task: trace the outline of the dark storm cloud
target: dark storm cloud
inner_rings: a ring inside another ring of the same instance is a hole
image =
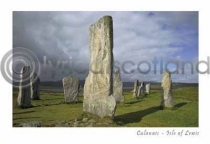
[[[59,80],[68,75],[75,75],[82,79],[86,78],[89,62],[89,51],[88,47],[89,33],[88,29],[90,25],[104,15],[110,15],[113,17],[114,35],[114,59],[122,64],[126,61],[132,61],[137,64],[141,60],[151,61],[155,57],[161,57],[165,58],[178,56],[182,58],[183,51],[193,42],[198,41],[196,35],[198,32],[198,12],[13,12],[13,47],[24,47],[33,51],[39,58],[42,63],[42,67],[41,80]],[[136,78],[140,78],[142,74],[128,75],[122,73],[122,79],[125,81],[132,81]],[[58,61],[67,61],[68,65],[65,69],[57,68],[62,65]],[[195,48],[194,53],[193,58],[197,57]],[[156,79],[160,79],[160,76],[152,76]],[[46,65],[44,65],[44,56],[46,59]],[[129,70],[132,66],[125,67]],[[152,80],[151,76],[148,80]]]

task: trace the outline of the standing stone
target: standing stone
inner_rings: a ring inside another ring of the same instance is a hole
[[[31,99],[34,100],[39,100],[40,98],[40,80],[36,73],[34,72],[31,79]]]
[[[89,39],[90,60],[89,73],[86,79],[84,87],[84,92],[83,111],[91,113],[97,115],[102,118],[106,116],[111,116],[109,117],[113,118],[115,113],[116,107],[116,102],[114,97],[113,96],[113,51],[112,53],[113,47],[113,28],[112,17],[110,16],[105,16],[93,24],[89,27],[89,35],[90,41]]]
[[[162,94],[161,107],[163,107],[170,108],[174,106],[173,102],[172,93],[172,81],[170,73],[167,71],[165,71],[163,75],[161,87],[162,87]]]
[[[141,85],[139,85],[137,91],[138,89],[137,94],[137,96],[135,97],[139,98],[142,92],[141,90],[141,88],[142,90]]]
[[[80,86],[79,81],[79,79],[75,77],[70,76],[68,77],[64,77],[62,81],[63,82],[64,94],[65,101],[66,103],[73,102],[77,102],[78,100],[79,86]]]
[[[141,83],[141,90],[143,96],[145,93],[145,82],[143,80]]]
[[[137,98],[138,92],[139,82],[138,78],[134,83],[133,97],[133,98]]]
[[[31,103],[31,86],[30,71],[30,66],[25,66],[21,69],[20,74],[20,79],[19,92],[17,100],[18,104],[21,108],[27,108],[32,106]]]
[[[113,90],[114,92],[113,96],[115,97],[116,102],[124,102],[123,89],[123,82],[121,80],[119,68],[114,74],[114,86]]]
[[[149,94],[150,94],[150,87],[151,89],[150,84],[149,82],[147,85],[146,83],[146,93]]]
[[[137,96],[139,99],[140,96],[144,96],[145,92],[145,83],[143,82],[142,81],[139,87],[138,86],[138,91]]]

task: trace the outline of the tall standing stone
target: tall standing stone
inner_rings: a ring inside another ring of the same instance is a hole
[[[142,81],[140,87],[141,85],[142,95],[146,94],[145,93],[145,83],[146,82]]]
[[[142,89],[141,85],[139,85],[137,91],[137,96],[135,97],[140,98],[141,92],[142,94]]]
[[[34,100],[39,100],[40,98],[40,80],[36,73],[34,72],[31,79],[31,99]]]
[[[137,98],[139,85],[139,80],[137,79],[134,83],[133,97],[133,98]]]
[[[144,95],[145,93],[145,83],[143,82],[142,81],[139,87],[138,86],[138,91],[137,96],[139,99],[139,97]]]
[[[31,103],[31,86],[30,71],[30,66],[25,66],[21,69],[20,74],[20,79],[19,92],[17,100],[18,104],[21,108],[27,108],[32,106]]]
[[[78,100],[78,96],[80,85],[79,79],[75,77],[70,76],[68,77],[64,77],[62,81],[63,82],[64,94],[65,102],[68,103],[73,102],[77,102]]]
[[[165,71],[162,78],[162,84],[161,82],[162,92],[161,107],[163,107],[170,108],[174,106],[172,94],[172,81],[170,73],[167,71]]]
[[[149,94],[150,94],[150,90],[151,88],[150,83],[147,83],[146,86],[146,93]]]
[[[123,82],[121,80],[119,68],[116,72],[115,70],[114,77],[114,85],[113,89],[114,93],[113,95],[115,98],[116,102],[124,102],[123,89]]]
[[[113,118],[115,113],[116,107],[116,102],[114,97],[113,96],[113,51],[112,53],[113,47],[113,28],[112,17],[110,16],[105,16],[93,24],[89,27],[89,35],[90,41],[89,39],[90,60],[89,73],[86,79],[84,87],[84,93],[83,110],[90,113],[97,115],[102,118],[106,116],[109,116]]]

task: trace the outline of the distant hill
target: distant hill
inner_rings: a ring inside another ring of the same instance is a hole
[[[58,87],[62,87],[63,85],[62,84],[62,80],[58,81],[47,81],[41,82],[41,85],[44,86]],[[125,87],[129,87],[134,85],[134,82],[123,82],[123,86]],[[85,80],[80,80],[81,87],[82,86],[84,86]],[[156,82],[145,82],[148,83],[158,83]]]
[[[54,87],[63,87],[62,80],[58,81],[45,81],[41,82],[41,86]],[[80,83],[83,88],[85,81],[85,80],[80,80]]]
[[[63,87],[62,80],[58,81],[47,81],[41,82],[42,87],[43,86],[56,87]],[[197,83],[182,83],[176,82],[172,84],[177,85],[188,85],[195,86],[199,84]],[[135,82],[123,82],[123,86],[126,87],[133,87],[134,83]],[[155,84],[160,84],[160,82],[150,81],[144,83],[148,83]],[[83,87],[85,82],[85,80],[80,80],[81,87]]]
[[[39,84],[42,86],[47,87],[58,87],[62,88],[63,87],[62,80],[58,80],[60,81],[43,81]],[[198,86],[198,83],[185,83],[173,82],[173,85],[178,85],[193,86]],[[123,87],[133,87],[134,83],[135,82],[123,82]],[[154,85],[155,84],[160,84],[160,82],[153,81],[149,81],[144,83],[150,83]],[[85,80],[80,80],[81,87],[84,87]],[[19,83],[14,83],[15,85],[19,85]]]

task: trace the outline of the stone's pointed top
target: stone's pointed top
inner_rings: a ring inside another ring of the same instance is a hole
[[[166,79],[171,79],[171,75],[169,71],[164,71],[162,81],[164,81]]]
[[[103,16],[99,21],[99,22],[106,23],[109,25],[112,24],[112,17],[110,16]]]
[[[66,80],[74,79],[79,80],[77,77],[71,76],[67,76],[63,78],[63,81]]]
[[[72,78],[79,79],[77,77],[73,76],[67,76],[62,79],[68,79]]]
[[[111,20],[112,22],[112,16],[106,15],[101,18],[102,19],[107,20]]]
[[[169,71],[164,71],[162,79],[162,84],[160,85],[164,86],[166,82],[167,83],[171,82],[171,75]]]
[[[21,74],[22,73],[30,72],[30,66],[23,66],[21,70]]]
[[[120,71],[118,68],[115,72],[116,74],[121,72]]]
[[[163,74],[166,75],[166,74],[170,75],[170,72],[167,70],[165,70]]]
[[[163,74],[161,85],[161,87],[165,88],[166,90],[167,88],[167,91],[171,89],[171,85],[172,81],[171,76],[169,71],[165,71]]]
[[[106,15],[104,16],[97,21],[95,23],[91,24],[89,28],[90,28],[99,23],[106,23],[111,24],[112,22],[112,17],[108,15]]]
[[[111,18],[112,20],[112,16],[108,15],[106,15],[101,18]]]

